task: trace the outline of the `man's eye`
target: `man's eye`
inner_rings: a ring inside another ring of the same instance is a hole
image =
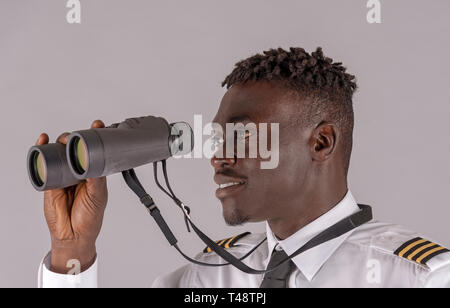
[[[224,141],[222,137],[218,136],[212,136],[211,139],[214,146],[219,146],[224,143]]]
[[[251,136],[251,133],[250,132],[245,130],[240,130],[242,131],[236,131],[236,136],[238,140],[243,140]]]

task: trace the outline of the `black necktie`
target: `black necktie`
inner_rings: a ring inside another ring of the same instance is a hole
[[[284,263],[278,268],[273,271],[266,273],[261,284],[260,288],[287,288],[287,282],[291,273],[296,267],[292,260]],[[287,258],[287,254],[283,250],[279,251],[274,250],[269,263],[268,268],[272,268],[280,263],[283,259]]]

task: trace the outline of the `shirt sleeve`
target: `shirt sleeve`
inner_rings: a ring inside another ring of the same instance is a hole
[[[427,262],[427,265],[430,270],[430,272],[426,278],[424,286],[427,288],[450,288],[450,252],[448,252],[437,255]]]
[[[186,265],[168,274],[163,275],[156,278],[152,285],[152,288],[181,288],[194,287],[189,283],[188,279],[189,270],[190,266]]]
[[[427,288],[450,288],[450,265],[448,265],[440,268],[430,273],[426,281],[425,286]]]
[[[48,253],[44,258],[41,263],[39,268],[38,279],[38,287],[41,288],[98,288],[98,257],[94,263],[90,268],[83,272],[77,275],[71,275],[61,274],[55,273],[49,270],[51,262],[51,253]]]

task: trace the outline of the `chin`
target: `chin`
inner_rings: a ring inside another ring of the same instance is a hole
[[[251,221],[251,220],[250,216],[246,214],[241,210],[235,206],[231,206],[224,201],[222,201],[223,211],[223,216],[225,221],[227,225],[232,226],[239,226]]]

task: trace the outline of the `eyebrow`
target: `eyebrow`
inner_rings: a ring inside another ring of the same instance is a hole
[[[230,118],[229,117],[228,123],[232,123],[248,121],[252,119],[246,115],[241,115],[243,116],[234,116]]]

